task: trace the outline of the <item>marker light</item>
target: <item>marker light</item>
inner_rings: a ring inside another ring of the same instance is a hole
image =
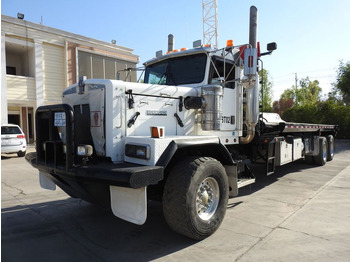
[[[186,51],[188,49],[186,48],[181,48],[180,51]]]
[[[233,40],[227,40],[227,42],[226,46],[229,47],[233,47]]]
[[[152,126],[150,128],[151,133],[151,137],[154,138],[164,138],[164,127]]]

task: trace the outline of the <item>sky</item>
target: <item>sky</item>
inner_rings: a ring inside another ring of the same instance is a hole
[[[227,39],[232,39],[235,45],[249,43],[249,10],[251,5],[255,5],[258,10],[258,39],[263,53],[268,42],[277,42],[277,49],[272,55],[263,57],[264,67],[269,73],[269,79],[273,84],[273,90],[274,100],[278,99],[284,90],[293,86],[297,77],[299,87],[299,80],[308,77],[312,80],[319,80],[324,95],[328,93],[336,79],[337,71],[340,61],[346,62],[350,61],[350,32],[348,28],[350,24],[350,0],[285,0],[281,1],[273,0],[218,0],[218,47],[225,47]],[[25,14],[24,20],[63,30],[108,42],[114,39],[118,45],[132,48],[134,54],[140,57],[139,67],[146,61],[154,57],[157,50],[167,51],[167,34],[173,34],[175,38],[175,50],[183,47],[191,48],[193,41],[203,39],[203,29],[202,0],[179,0],[175,1],[161,0],[130,0],[126,1],[114,0],[101,0],[97,1],[85,0],[1,0],[1,14],[16,17],[18,12]]]

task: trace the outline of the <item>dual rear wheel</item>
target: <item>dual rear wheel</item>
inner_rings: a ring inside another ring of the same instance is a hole
[[[318,155],[314,156],[305,156],[306,161],[310,164],[314,164],[322,166],[326,164],[327,161],[329,161],[333,160],[334,156],[335,149],[334,138],[332,135],[328,135],[328,136],[319,138],[319,151]]]

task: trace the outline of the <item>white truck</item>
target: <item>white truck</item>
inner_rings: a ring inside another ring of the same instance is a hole
[[[83,79],[63,91],[63,104],[38,107],[36,114],[36,152],[27,154],[26,160],[39,171],[40,184],[42,188],[54,190],[57,185],[69,195],[110,208],[115,216],[139,225],[145,222],[147,215],[147,199],[162,200],[164,216],[168,224],[174,231],[194,239],[203,239],[215,232],[223,221],[229,197],[237,196],[239,188],[255,181],[251,166],[257,164],[263,167],[265,175],[272,175],[277,167],[303,158],[311,162],[322,166],[334,156],[334,137],[337,131],[337,126],[311,124],[285,123],[278,115],[259,112],[259,59],[277,48],[275,43],[268,44],[268,53],[260,54],[257,47],[257,9],[253,5],[250,10],[250,29],[249,44],[234,46],[230,40],[225,48],[219,49],[203,46],[197,41],[192,50],[174,50],[171,42],[167,54],[157,53],[157,57],[145,63],[144,83],[134,83],[117,80],[95,79]]]

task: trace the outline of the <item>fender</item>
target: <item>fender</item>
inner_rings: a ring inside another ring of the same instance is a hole
[[[235,165],[236,163],[232,158],[230,153],[225,146],[221,144],[219,139],[216,136],[211,138],[207,138],[204,142],[203,138],[190,140],[186,139],[175,139],[170,143],[156,163],[156,166],[163,166],[165,170],[169,165],[173,159],[180,156],[182,157],[185,155],[193,155],[195,154],[214,158],[221,162],[224,165]]]

